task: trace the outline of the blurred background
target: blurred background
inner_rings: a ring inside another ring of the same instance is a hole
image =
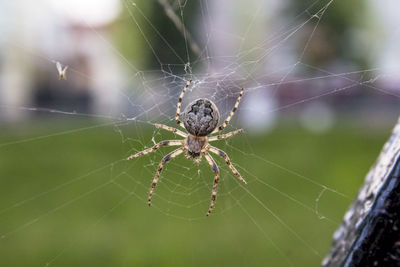
[[[319,266],[330,245],[332,236],[397,120],[400,91],[400,31],[399,4],[396,0],[371,1],[295,1],[261,0],[233,1],[131,0],[10,1],[0,0],[0,264],[6,266],[80,265],[88,266]],[[244,187],[236,181],[223,160],[217,159],[221,172],[221,182],[215,213],[209,218],[205,218],[211,191],[213,175],[206,162],[196,165],[182,157],[172,162],[165,168],[150,210],[146,205],[147,194],[159,161],[167,148],[131,162],[125,162],[126,156],[151,146],[157,141],[179,137],[153,128],[155,122],[175,127],[174,114],[178,96],[189,78],[194,80],[183,101],[183,106],[198,97],[208,97],[216,103],[223,117],[229,114],[241,88],[245,88],[245,94],[229,129],[245,128],[244,134],[215,144],[226,151],[249,184]],[[59,78],[56,62],[68,67],[65,81]]]

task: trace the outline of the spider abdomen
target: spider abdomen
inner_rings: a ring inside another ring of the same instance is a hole
[[[186,129],[189,133],[195,136],[206,136],[210,134],[217,126],[219,119],[219,112],[215,104],[210,100],[204,98],[200,98],[190,103],[185,109],[183,115],[183,122]]]

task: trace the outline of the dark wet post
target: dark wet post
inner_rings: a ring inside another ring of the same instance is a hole
[[[323,262],[322,266],[400,266],[400,118],[390,138],[384,146],[382,151],[377,160],[367,175],[364,183],[359,192],[357,197],[346,213],[341,225],[334,235],[331,249]]]

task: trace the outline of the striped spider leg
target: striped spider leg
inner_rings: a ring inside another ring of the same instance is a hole
[[[215,129],[212,133],[215,133],[221,131],[227,126],[237,110],[241,99],[243,95],[244,89],[242,88],[234,106],[234,107],[229,115],[222,125],[221,125]]]
[[[247,183],[242,177],[235,167],[232,164],[227,154],[227,153],[220,149],[213,146],[209,145],[207,149],[213,153],[218,155],[224,159],[226,163],[233,173],[242,183],[247,184]]]
[[[169,161],[180,154],[186,150],[186,146],[184,145],[185,141],[186,140],[165,140],[156,144],[152,147],[139,152],[128,157],[127,160],[130,160],[147,154],[155,151],[159,148],[165,146],[182,146],[163,157],[163,158],[159,164],[158,169],[152,183],[150,191],[148,198],[148,205],[151,206],[151,199],[154,189],[156,186],[160,176],[162,170],[165,163]]]
[[[181,106],[183,98],[184,95],[187,89],[190,85],[192,80],[189,80],[186,84],[181,93],[178,100],[177,105],[176,114],[175,119],[177,124],[183,128],[185,128],[183,123],[181,122],[179,118],[181,110]]]
[[[219,140],[228,138],[233,136],[237,134],[242,132],[243,130],[244,129],[239,129],[228,133],[215,136],[209,137],[208,140],[210,142]]]
[[[219,176],[219,169],[216,163],[212,157],[208,152],[205,152],[204,155],[207,161],[215,174],[215,176],[213,184],[211,199],[211,202],[208,210],[206,214],[206,216],[209,216],[214,207],[217,193],[218,188]]]
[[[187,134],[183,132],[178,129],[176,129],[176,128],[161,124],[154,124],[155,127],[160,129],[164,129],[164,130],[172,132],[178,135],[183,137],[187,137]]]
[[[219,170],[212,157],[207,153],[205,156],[208,162],[212,168],[215,174],[215,176],[212,194],[211,203],[208,211],[206,215],[207,216],[210,214],[213,209],[215,202],[216,197],[219,178]],[[238,179],[245,184],[247,184],[245,180],[244,180],[236,169],[231,163],[229,158],[226,153],[220,149],[216,148],[212,146],[208,146],[208,150],[224,158],[229,167]],[[210,142],[228,138],[233,136],[243,131],[243,129],[239,129],[225,134],[209,137],[208,140]]]
[[[212,190],[211,201],[209,208],[205,216],[209,216],[213,209],[215,204],[218,187],[219,177],[219,169],[215,161],[210,154],[206,150],[202,153],[211,167],[215,175],[213,186]],[[222,157],[225,161],[233,173],[242,183],[247,184],[247,183],[242,177],[235,167],[232,164],[227,154],[222,150],[212,146],[208,145],[205,149],[216,154]],[[242,131],[241,129],[222,135],[209,138],[209,141],[214,141],[222,139],[228,138]]]
[[[153,193],[158,181],[162,170],[165,164],[166,163],[177,156],[184,152],[187,149],[184,147],[180,147],[182,148],[179,148],[166,155],[161,161],[158,166],[158,169],[153,180],[150,191],[148,197],[148,205],[151,206],[151,200]]]
[[[127,160],[130,160],[147,154],[155,151],[161,147],[166,146],[175,146],[184,145],[184,140],[165,140],[156,144],[152,147],[136,153],[128,157]]]

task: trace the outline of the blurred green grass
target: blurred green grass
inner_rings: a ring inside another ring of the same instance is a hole
[[[328,133],[320,135],[310,134],[295,124],[282,124],[273,131],[264,136],[251,136],[247,134],[235,137],[227,143],[221,141],[216,145],[227,151],[233,162],[249,183],[244,189],[227,170],[225,163],[218,158],[222,179],[215,213],[207,219],[205,215],[211,190],[212,174],[205,162],[197,166],[182,157],[165,169],[151,209],[146,206],[146,196],[158,162],[167,149],[135,162],[123,162],[126,155],[151,144],[151,136],[158,140],[174,137],[168,133],[159,133],[146,126],[95,127],[94,122],[66,123],[41,122],[36,124],[1,129],[0,138],[0,266],[43,266],[48,263],[55,266],[288,266],[318,266],[330,246],[332,235],[388,136],[391,129],[376,131],[344,124],[338,126]],[[198,179],[204,179],[206,186],[197,192]],[[186,186],[189,193],[181,197],[179,185]],[[73,132],[69,130],[90,127],[94,128]],[[174,202],[181,203],[184,207],[174,206]],[[325,216],[330,219],[321,219],[317,216]]]

